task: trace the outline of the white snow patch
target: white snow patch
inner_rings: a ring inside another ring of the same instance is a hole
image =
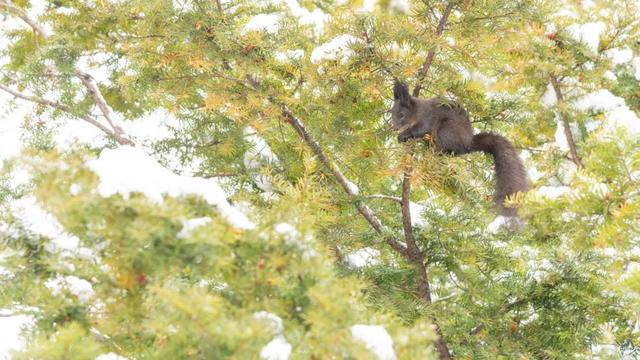
[[[597,52],[600,41],[600,35],[606,30],[606,25],[602,22],[589,22],[591,23],[579,24],[573,24],[566,28],[569,34],[577,40],[587,45],[592,52]]]
[[[614,95],[608,90],[602,89],[588,94],[587,94],[580,98],[575,102],[575,106],[580,110],[586,111],[587,110],[601,110],[606,111],[614,109],[618,107],[625,106],[625,102],[623,98]]]
[[[81,185],[77,184],[78,183],[74,183],[70,185],[69,189],[69,193],[74,196],[76,196],[80,193],[82,189]]]
[[[360,6],[359,11],[366,12],[373,12],[378,2],[378,0],[364,0],[361,7]]]
[[[344,34],[334,38],[330,41],[321,45],[314,49],[311,55],[311,61],[314,63],[319,63],[324,60],[338,60],[344,64],[354,53],[350,46],[355,43],[359,43],[363,41],[349,34]]]
[[[640,134],[640,119],[626,104],[623,98],[614,95],[608,90],[602,89],[588,94],[576,100],[575,105],[577,108],[584,111],[589,110],[597,110],[605,112],[605,130],[625,129],[632,135]]]
[[[576,164],[572,161],[568,160],[563,160],[560,164],[557,171],[556,177],[562,185],[570,185],[574,179],[576,175],[578,169]]]
[[[373,353],[379,360],[395,360],[396,356],[393,347],[393,342],[390,336],[384,327],[379,325],[363,325],[359,324],[351,326],[351,333],[354,338],[365,343],[367,349]]]
[[[535,165],[532,165],[528,167],[527,174],[529,178],[532,182],[535,182],[540,179],[544,176],[544,173],[539,171]]]
[[[260,360],[287,360],[291,353],[292,349],[292,345],[287,342],[286,338],[282,335],[276,335],[270,342],[261,349],[260,354]]]
[[[243,162],[245,167],[252,175],[255,184],[262,190],[267,193],[272,193],[273,186],[269,176],[258,172],[263,168],[270,166],[275,166],[279,164],[279,160],[262,137],[258,136],[253,128],[247,127],[244,132],[247,142],[252,146],[244,153]]]
[[[177,235],[177,237],[182,239],[186,238],[196,229],[207,224],[211,223],[212,219],[209,217],[198,217],[200,218],[195,218],[183,221],[183,227]]]
[[[517,228],[522,226],[522,221],[519,217],[515,216],[510,217],[506,216],[499,215],[488,225],[486,229],[487,233],[494,234],[498,232],[500,228],[505,227],[506,229],[510,229]]]
[[[187,12],[193,11],[193,9],[192,2],[188,0],[172,0],[172,4],[174,9],[178,11],[182,11]]]
[[[324,30],[324,26],[325,22],[329,19],[329,16],[320,9],[316,8],[312,11],[300,6],[299,2],[296,0],[284,0],[288,7],[292,15],[298,18],[299,23],[305,25],[314,25],[314,28],[316,35],[322,34]]]
[[[556,132],[554,134],[555,144],[560,150],[564,152],[569,152],[570,148],[567,138],[564,131],[564,124],[558,117],[557,122]],[[570,131],[574,139],[579,139],[580,135],[580,131],[577,125],[573,123],[570,123],[569,126]]]
[[[423,216],[422,214],[425,210],[425,206],[412,202],[410,202],[409,207],[411,215],[411,222],[412,226],[423,227],[427,225],[427,221]]]
[[[369,266],[376,265],[380,263],[379,256],[380,258],[380,252],[376,249],[368,247],[356,251],[350,254],[345,257],[346,263],[351,267],[355,268],[359,268]]]
[[[539,282],[548,275],[548,274],[553,268],[552,263],[547,259],[543,259],[539,262],[530,259],[527,263],[527,268],[530,270],[534,270],[530,273],[532,278]]]
[[[279,22],[282,16],[274,14],[259,14],[254,16],[253,16],[245,26],[244,29],[245,32],[254,31],[264,31],[268,33],[276,33],[279,28]]]
[[[280,52],[280,51],[274,53],[274,59],[280,62],[285,62],[293,60],[301,60],[304,56],[304,50],[300,49],[296,49],[298,50],[289,50],[284,52]]]
[[[356,195],[359,194],[359,189],[357,185],[352,182],[348,180],[347,181],[347,185],[349,189],[350,192]]]
[[[499,214],[487,227],[487,232],[490,233],[497,233],[500,228],[508,224],[508,217],[503,216]]]
[[[303,251],[303,257],[306,259],[313,257],[317,254],[311,245],[312,236],[308,235],[303,238],[300,232],[292,225],[288,223],[279,223],[274,228],[275,232],[283,236],[286,244],[297,247]]]
[[[33,196],[27,196],[14,201],[10,205],[10,209],[12,213],[22,224],[26,230],[36,235],[47,237],[52,241],[46,245],[47,250],[54,252],[57,251],[77,251],[81,241],[75,236],[65,232],[63,227],[53,215],[44,210]]]
[[[96,357],[95,360],[128,360],[128,358],[118,355],[112,352],[104,354],[102,354]]]
[[[635,70],[635,72],[634,76],[636,80],[640,81],[640,57],[636,57],[632,60],[632,64]]]
[[[50,279],[45,282],[45,286],[51,291],[53,295],[62,295],[65,288],[67,290],[77,297],[83,303],[89,302],[95,295],[91,283],[83,279],[71,275],[62,277],[59,274],[56,278]]]
[[[283,320],[278,316],[272,313],[265,311],[261,311],[254,314],[255,317],[262,320],[266,320],[275,334],[274,338],[266,345],[262,349],[260,353],[260,359],[265,360],[287,360],[291,354],[292,346],[286,340],[283,334],[284,330]]]
[[[567,194],[571,193],[571,189],[567,186],[543,186],[537,189],[536,194],[551,199],[556,199]]]
[[[543,106],[549,108],[553,106],[557,103],[557,99],[555,91],[552,84],[550,83],[549,83],[545,92],[543,95],[540,100]]]
[[[132,192],[138,192],[144,194],[151,202],[162,203],[164,194],[173,197],[191,194],[200,196],[210,204],[216,206],[223,217],[235,227],[241,229],[252,229],[256,226],[241,212],[227,201],[225,194],[217,182],[211,179],[177,175],[161,165],[154,159],[138,148],[129,146],[122,146],[115,149],[104,149],[98,159],[88,161],[86,165],[101,178],[98,190],[101,196],[106,197],[119,194],[127,200]]]
[[[15,351],[20,351],[24,349],[25,344],[25,340],[21,335],[21,330],[34,324],[34,318],[29,315],[16,315],[4,316],[4,314],[0,318],[0,344],[0,360],[9,360],[12,358],[11,353]],[[0,309],[0,313],[4,313],[3,309]]]
[[[627,47],[621,49],[619,48],[608,49],[605,53],[613,62],[615,64],[623,64],[628,62],[633,59],[633,50]]]
[[[410,9],[410,4],[408,0],[391,0],[389,3],[389,9],[395,11],[406,14],[409,13]]]
[[[286,239],[293,241],[297,241],[300,237],[300,233],[297,231],[293,225],[286,223],[280,223],[275,226],[274,230],[278,233],[284,235]]]

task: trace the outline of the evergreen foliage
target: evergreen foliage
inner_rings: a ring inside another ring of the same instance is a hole
[[[27,345],[12,355],[17,359],[173,358],[222,359],[371,359],[548,359],[587,358],[616,359],[640,357],[640,29],[638,1],[454,0],[419,1],[69,0],[50,1],[0,0],[0,21],[6,41],[0,41],[0,93],[13,98],[5,121],[21,125],[20,149],[12,154],[0,152],[0,309],[12,315],[27,314],[32,321],[22,332]],[[424,97],[443,96],[467,107],[475,130],[501,133],[516,145],[528,168],[534,189],[509,200],[520,208],[527,225],[517,232],[500,226],[490,201],[494,183],[491,159],[480,153],[454,157],[437,153],[427,140],[398,144],[387,120],[394,80],[406,81]]]

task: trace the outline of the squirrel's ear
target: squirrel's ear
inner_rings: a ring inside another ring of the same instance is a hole
[[[410,104],[411,102],[411,97],[408,90],[406,85],[404,83],[400,82],[396,82],[393,89],[394,99],[395,100],[405,104]]]

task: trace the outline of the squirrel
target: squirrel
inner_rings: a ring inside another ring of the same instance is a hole
[[[467,111],[459,104],[443,98],[422,99],[411,96],[405,84],[397,81],[393,87],[394,102],[390,111],[391,115],[391,127],[399,132],[398,141],[404,142],[410,139],[420,139],[429,134],[439,150],[456,156],[472,152],[480,151],[492,155],[495,163],[496,189],[494,195],[495,206],[499,214],[506,217],[518,217],[517,208],[503,206],[507,197],[517,192],[526,192],[529,188],[529,182],[525,168],[514,147],[508,140],[501,136],[493,133],[485,132],[474,135]]]

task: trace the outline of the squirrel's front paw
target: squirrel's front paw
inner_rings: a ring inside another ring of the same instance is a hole
[[[402,133],[398,135],[397,139],[399,143],[405,142],[411,138],[411,135],[406,133]]]

